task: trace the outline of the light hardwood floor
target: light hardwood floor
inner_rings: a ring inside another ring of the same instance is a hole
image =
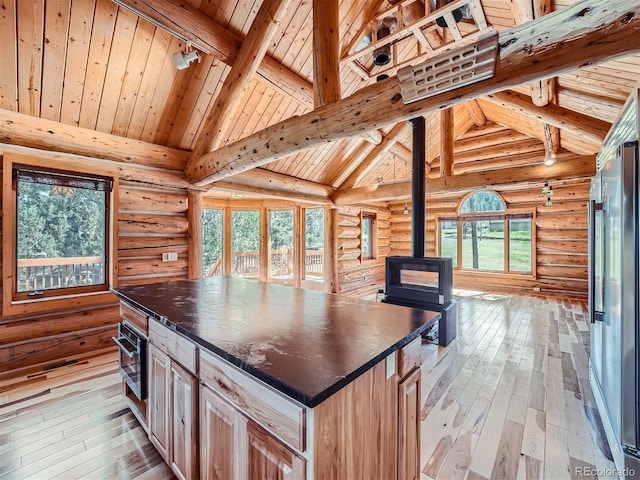
[[[423,344],[424,363],[422,385],[422,480],[457,478],[537,479],[560,480],[585,477],[579,471],[614,469],[588,382],[589,327],[585,320],[585,302],[488,294],[460,291],[458,295],[458,340],[446,349],[430,344]],[[97,352],[92,356],[68,359],[67,364],[18,372],[0,372],[0,479],[116,479],[169,479],[173,477],[122,400],[120,380],[114,354]]]

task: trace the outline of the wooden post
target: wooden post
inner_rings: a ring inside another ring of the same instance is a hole
[[[313,42],[314,78],[313,82],[314,88],[314,103],[316,108],[328,104],[341,100],[340,77],[339,44],[339,0],[313,0]]]
[[[203,245],[202,224],[203,202],[203,196],[202,192],[192,192],[190,190],[187,194],[188,210],[188,255],[187,262],[189,279],[197,279],[202,277],[202,265]]]
[[[231,207],[224,207],[224,213],[223,230],[224,234],[223,239],[223,267],[224,275],[230,276],[232,272],[232,250],[231,246],[232,240],[231,230],[232,228],[232,212]]]
[[[338,212],[336,208],[325,208],[325,223],[324,272],[325,270],[324,279],[325,292],[332,293],[338,293],[340,289],[339,284],[337,264],[337,244],[338,238],[337,234]]]
[[[259,245],[260,257],[260,270],[259,277],[260,281],[268,281],[269,275],[269,257],[270,251],[268,241],[269,238],[268,233],[269,224],[268,217],[269,212],[266,207],[262,207],[259,209],[260,213],[260,241]]]
[[[294,224],[293,223],[294,233],[294,287],[300,287],[304,277],[305,269],[304,261],[305,255],[305,237],[304,233],[305,219],[305,209],[299,206],[295,206],[293,210]]]
[[[452,176],[453,172],[454,154],[454,123],[453,108],[448,108],[441,111],[441,121],[440,123],[441,133],[440,137],[441,141],[440,147],[441,151],[440,155],[441,165],[441,176]]]

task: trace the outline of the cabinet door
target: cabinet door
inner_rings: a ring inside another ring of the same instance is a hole
[[[399,446],[398,455],[399,469],[398,476],[399,480],[420,480],[420,414],[421,370],[418,368],[403,381],[399,386],[399,425],[398,436]]]
[[[170,361],[169,357],[158,349],[153,345],[149,343],[148,350],[149,354],[148,383],[149,388],[148,397],[148,416],[149,438],[164,459],[167,460],[169,452],[169,408],[170,404],[169,391],[169,383]]]
[[[209,480],[221,480],[247,478],[246,471],[246,420],[237,410],[208,388],[200,386],[200,458],[201,478]]]
[[[171,362],[171,437],[170,464],[174,472],[180,479],[189,480],[197,478],[197,387],[197,381],[193,376],[174,362]]]
[[[269,434],[264,430],[251,421],[247,421],[248,449],[248,478],[252,479],[271,480],[301,480],[305,478],[305,460],[298,456]]]

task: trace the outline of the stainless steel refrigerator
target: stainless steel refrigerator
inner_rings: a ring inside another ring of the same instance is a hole
[[[610,132],[597,159],[598,171],[592,182],[589,206],[589,312],[591,321],[590,342],[590,382],[618,473],[623,478],[640,478],[640,425],[639,402],[640,384],[638,377],[640,369],[639,336],[639,286],[640,214],[639,193],[640,175],[638,147],[638,91],[626,103],[623,113]]]

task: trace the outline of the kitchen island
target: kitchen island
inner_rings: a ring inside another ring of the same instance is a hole
[[[201,280],[187,280],[117,288],[113,291],[122,299],[123,307],[148,318],[148,393],[146,418],[150,439],[180,478],[385,478],[419,478],[420,334],[440,317],[437,313],[232,277],[218,277]]]

